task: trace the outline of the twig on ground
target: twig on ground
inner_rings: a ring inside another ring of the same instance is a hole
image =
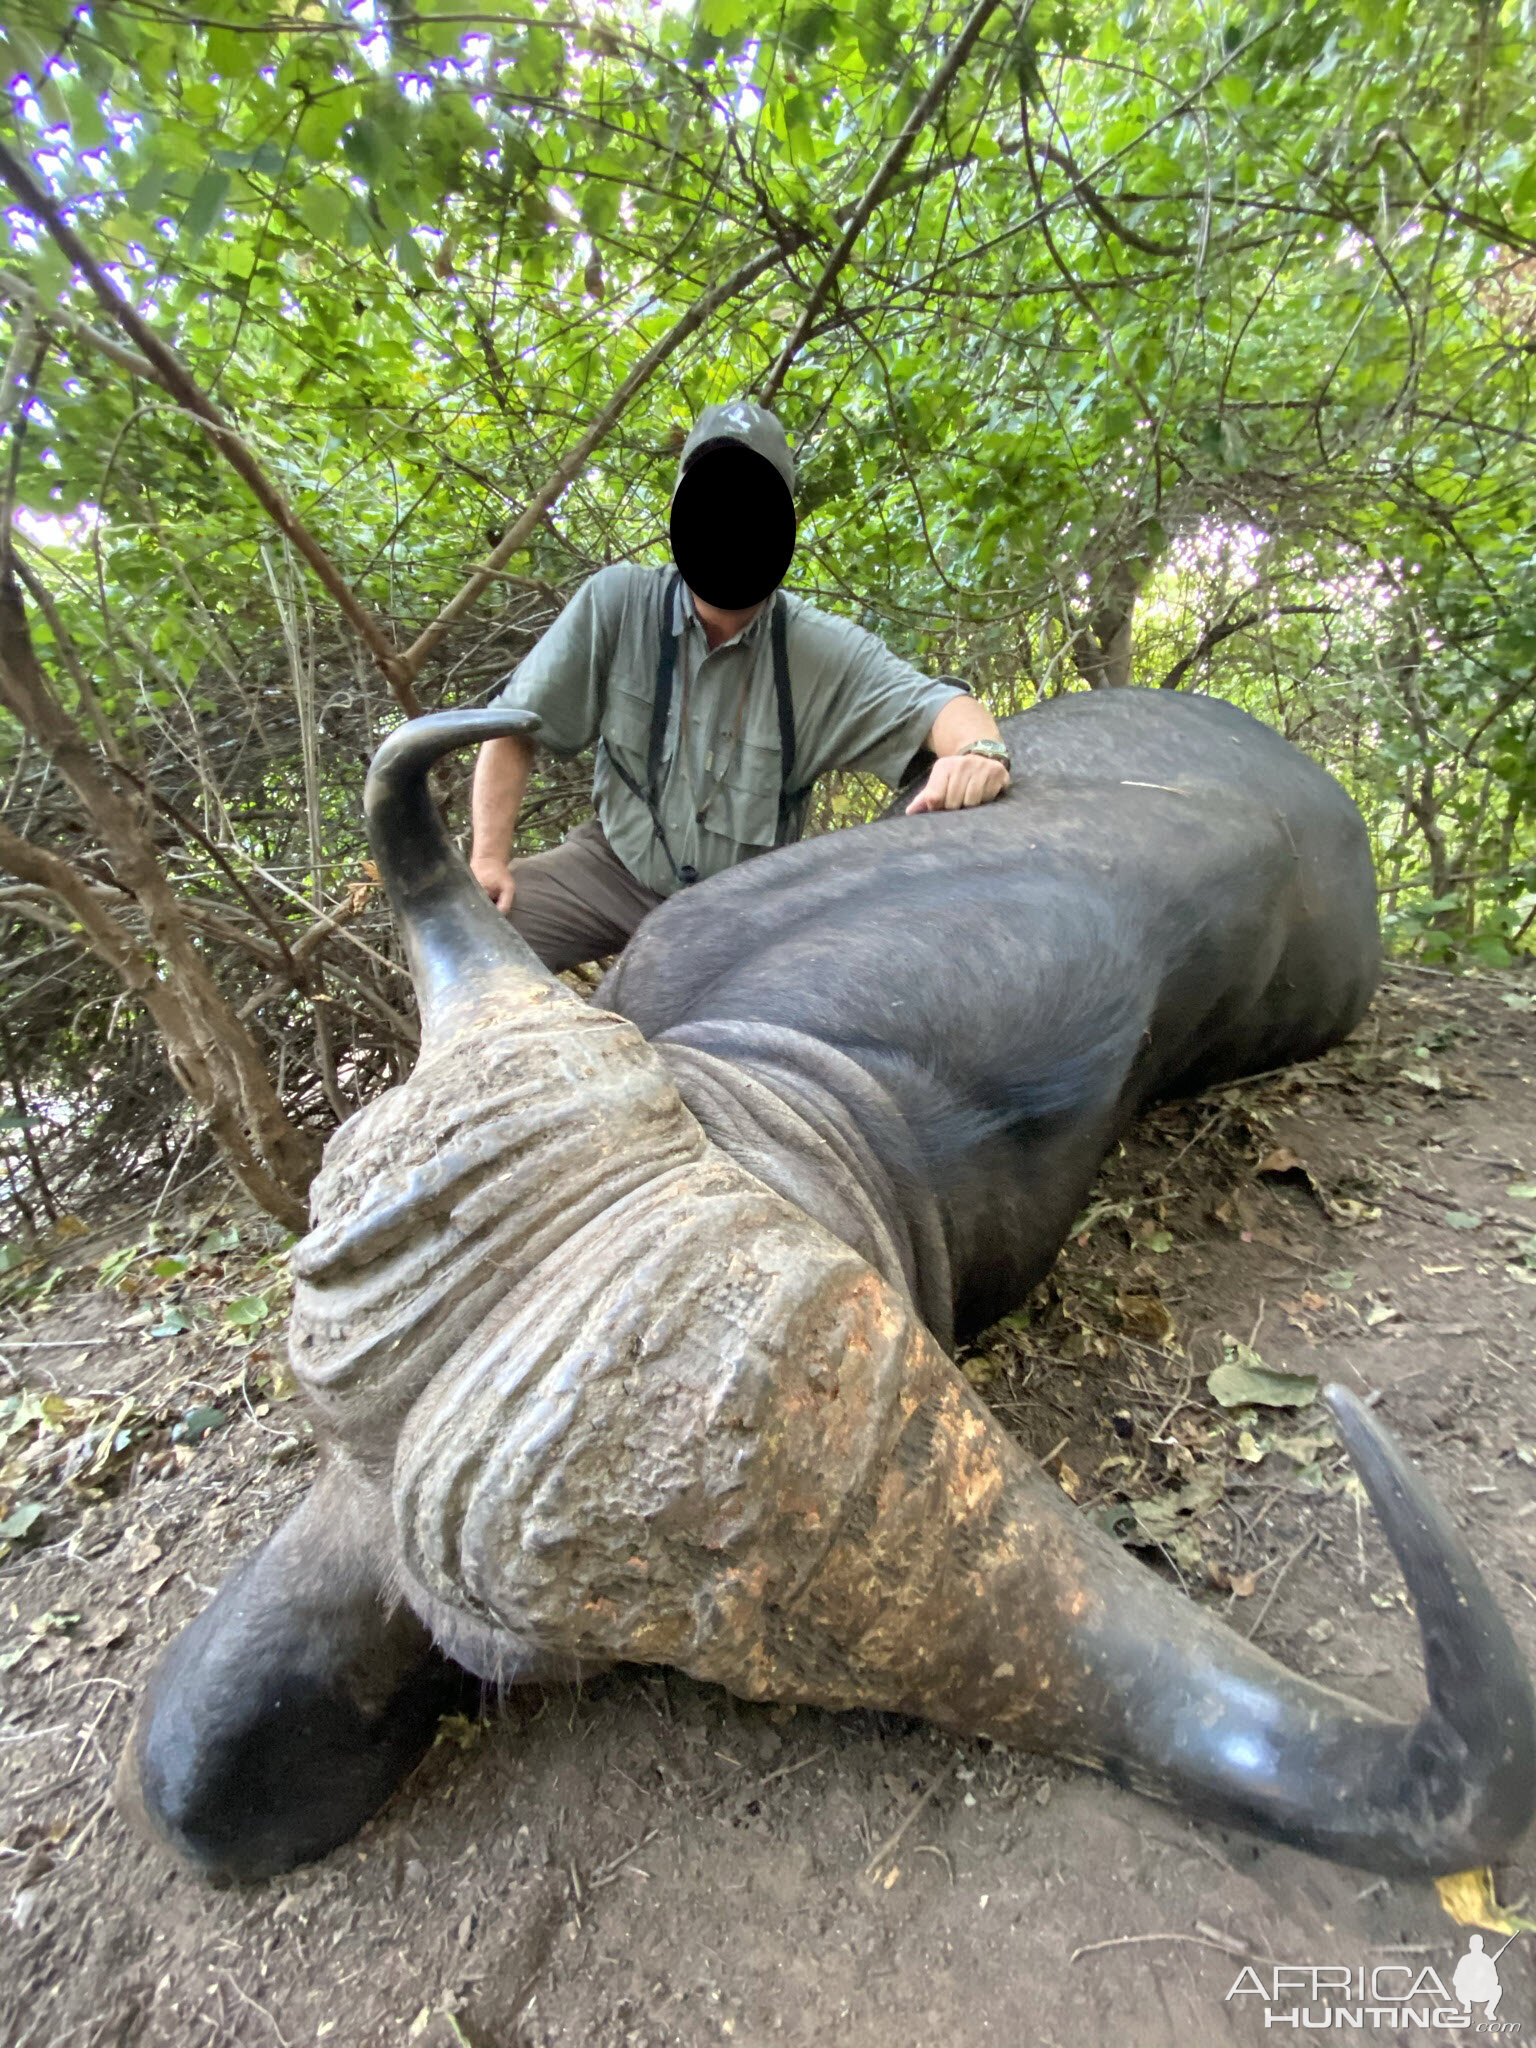
[[[586,1891],[591,1892],[616,1879],[624,1865],[662,1831],[657,1827],[647,1831],[619,1855],[590,1874],[587,1880]],[[581,1887],[577,1885],[577,1902],[581,1903]],[[573,1882],[576,1875],[573,1864],[572,1869]]]
[[[914,1849],[913,1854],[929,1854],[942,1861],[946,1869],[951,1887],[955,1884],[955,1873],[953,1861],[946,1850],[935,1844],[920,1844]]]
[[[1265,1600],[1248,1632],[1248,1639],[1252,1640],[1265,1619],[1286,1576],[1291,1568],[1317,1540],[1319,1532],[1314,1529],[1306,1535],[1281,1564],[1272,1582]]]
[[[290,2044],[270,2012],[245,1990],[227,1968],[220,1967],[219,1973],[241,2000],[259,2014],[269,2025],[281,2048],[290,2048]]]
[[[934,1777],[927,1788],[915,1802],[895,1830],[868,1859],[864,1872],[866,1878],[873,1881],[882,1866],[904,1838],[912,1825],[955,1771],[959,1760],[956,1756],[943,1770]]]
[[[1170,1173],[1178,1166],[1192,1149],[1199,1144],[1217,1127],[1224,1121],[1228,1113],[1226,1106],[1220,1106],[1209,1115],[1205,1121],[1174,1157],[1166,1171]]]
[[[1172,1942],[1200,1946],[1247,1960],[1268,1963],[1273,1959],[1259,1955],[1243,1946],[1223,1939],[1212,1939],[1209,1935],[1167,1932],[1118,1936],[1083,1945],[1074,1950],[1069,1958],[1069,1963],[1075,1963],[1080,1957],[1108,1949],[1159,1942]]]

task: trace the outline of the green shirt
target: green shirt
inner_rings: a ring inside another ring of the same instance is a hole
[[[497,701],[535,712],[544,721],[537,740],[559,754],[573,756],[601,739],[594,780],[594,806],[609,844],[635,878],[663,897],[678,887],[647,806],[624,785],[613,759],[644,789],[665,596],[674,571],[617,564],[592,576],[514,672]],[[712,651],[689,592],[679,579],[673,626],[679,639],[658,807],[673,860],[705,877],[774,846],[778,833],[782,762],[767,605],[742,632]],[[870,772],[895,788],[945,704],[966,690],[954,679],[931,679],[891,653],[873,634],[782,593],[787,619],[787,655],[795,722],[794,789],[837,767]]]

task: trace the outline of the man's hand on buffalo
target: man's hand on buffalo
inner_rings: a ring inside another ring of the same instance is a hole
[[[499,913],[506,915],[512,910],[516,885],[507,862],[534,758],[532,739],[516,734],[503,734],[485,743],[479,750],[471,795],[472,832],[471,871]]]
[[[906,808],[908,815],[929,811],[964,809],[989,803],[1002,795],[1010,785],[1009,771],[1001,761],[974,754],[947,756],[936,761],[921,791]]]
[[[966,692],[958,692],[942,707],[927,737],[927,750],[937,758],[921,790],[906,807],[908,815],[931,811],[967,809],[990,803],[1007,791],[1010,775],[1006,752],[997,723],[985,706]]]

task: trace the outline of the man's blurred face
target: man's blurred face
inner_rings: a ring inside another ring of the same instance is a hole
[[[749,448],[727,442],[703,449],[681,478],[671,504],[670,535],[675,563],[695,597],[723,611],[745,611],[761,603],[781,584],[796,545],[796,519],[790,490],[772,463]]]

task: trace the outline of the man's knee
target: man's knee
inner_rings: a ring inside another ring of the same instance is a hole
[[[577,928],[578,921],[562,917],[545,902],[528,903],[520,884],[508,915],[508,921],[549,971],[556,974],[603,955],[589,944],[588,936]]]

